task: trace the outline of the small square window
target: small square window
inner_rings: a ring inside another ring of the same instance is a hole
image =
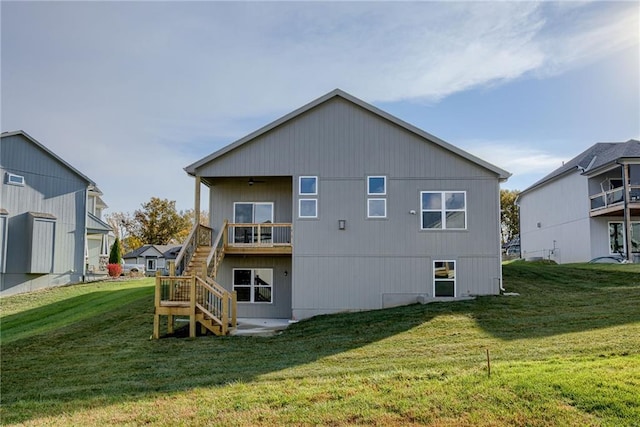
[[[368,218],[386,218],[386,199],[368,199]]]
[[[317,176],[301,176],[299,180],[299,194],[304,195],[318,195]]]
[[[299,218],[317,218],[317,199],[299,199]]]
[[[369,176],[368,180],[367,195],[386,195],[386,176]]]

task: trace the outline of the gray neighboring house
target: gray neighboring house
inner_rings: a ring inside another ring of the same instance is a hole
[[[225,240],[224,258],[217,269],[216,281],[229,290],[237,291],[239,317],[256,317],[301,319],[320,314],[375,309],[411,303],[463,299],[471,296],[499,294],[501,286],[501,252],[499,222],[499,186],[509,177],[509,173],[340,90],[335,90],[185,168],[188,174],[195,177],[195,211],[199,216],[201,183],[209,189],[210,228]]]
[[[640,141],[630,140],[626,142],[597,143],[529,187],[520,194],[517,201],[520,208],[520,233],[522,258],[548,258],[560,263],[584,262],[596,258],[621,254],[631,261],[640,262]]]
[[[167,261],[175,260],[182,246],[180,245],[155,245],[147,244],[122,256],[124,264],[141,264],[145,266],[145,271],[148,276],[154,276],[157,271],[166,272],[168,266]]]
[[[110,227],[100,219],[100,193],[94,182],[36,140],[23,131],[1,133],[0,142],[0,171],[2,180],[0,194],[0,295],[9,295],[44,288],[80,282],[106,275],[106,262]]]

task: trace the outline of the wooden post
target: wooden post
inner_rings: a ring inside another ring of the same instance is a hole
[[[227,334],[229,318],[229,299],[227,293],[223,294],[222,303],[222,317],[221,322],[222,320],[221,332],[222,336]]]
[[[231,305],[232,315],[231,324],[233,328],[237,328],[237,293],[236,291],[232,291],[231,296]]]
[[[228,239],[228,220],[225,219],[223,223],[223,227],[222,246],[223,248],[226,247],[229,242]]]
[[[159,327],[160,315],[158,314],[158,310],[160,306],[161,298],[161,278],[157,276],[156,279],[154,302],[155,309],[154,316],[154,321],[153,338],[158,340],[159,336]]]
[[[488,372],[488,376],[489,378],[491,374],[491,370],[490,357],[489,350],[487,347],[486,351],[487,363]]]
[[[191,277],[190,288],[190,315],[189,336],[192,338],[196,337],[196,279],[195,275]]]
[[[624,239],[626,248],[625,253],[625,257],[629,262],[633,262],[632,255],[632,241],[631,236],[632,228],[630,202],[630,180],[629,165],[627,164],[622,165],[623,171],[623,179],[624,201]]]
[[[174,277],[176,272],[175,260],[169,260],[168,263],[169,276]]]
[[[200,203],[201,177],[199,176],[195,176],[195,192],[194,215],[194,221],[196,225],[200,223]]]

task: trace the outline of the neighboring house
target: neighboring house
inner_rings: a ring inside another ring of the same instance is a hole
[[[237,316],[301,319],[324,313],[375,309],[411,303],[463,299],[471,296],[499,294],[501,286],[501,256],[499,202],[499,187],[511,174],[342,91],[335,90],[185,168],[187,173],[195,177],[195,210],[198,223],[201,183],[209,188],[211,239],[215,251],[206,258],[217,265],[209,266],[218,284],[230,291],[237,291]],[[188,262],[180,256],[177,272],[184,271]],[[201,236],[185,242],[185,254]],[[156,314],[172,314],[169,308],[158,308]],[[217,238],[223,243],[216,247]]]
[[[22,131],[2,133],[0,147],[0,169],[2,176],[0,196],[0,295],[7,295],[87,280],[87,265],[99,266],[107,264],[103,254],[108,244],[107,238],[110,227],[99,218],[99,210],[90,211],[90,201],[100,194],[94,182],[26,133]],[[100,248],[97,252],[89,240],[99,241]]]
[[[91,280],[103,278],[108,272],[107,267],[109,254],[111,246],[115,240],[115,236],[112,231],[111,227],[101,219],[103,210],[108,207],[101,197],[104,194],[94,185],[89,187],[88,198],[87,226],[86,255],[86,280]]]
[[[597,143],[520,193],[517,202],[520,207],[520,233],[522,257],[527,258],[548,258],[560,263],[583,262],[599,257],[621,254],[631,261],[640,262],[640,142],[635,140],[617,143]]]
[[[142,246],[139,248],[126,254],[122,257],[125,264],[140,264],[145,266],[146,275],[155,276],[157,271],[166,272],[167,266],[167,261],[171,261],[175,260],[182,246],[178,245],[152,245],[148,244]]]

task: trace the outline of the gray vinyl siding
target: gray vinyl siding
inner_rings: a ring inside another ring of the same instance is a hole
[[[585,262],[592,258],[591,245],[591,221],[589,215],[590,207],[587,178],[581,175],[576,171],[545,184],[542,186],[520,196],[521,253],[524,258],[540,257],[552,259],[560,263]]]
[[[233,218],[233,201],[275,201],[276,222],[293,222],[292,278],[293,282],[291,311],[294,318],[304,318],[318,314],[350,310],[373,309],[433,297],[433,260],[456,260],[459,296],[498,294],[501,276],[499,230],[499,184],[497,174],[352,103],[340,98],[334,98],[199,167],[196,173],[214,184],[210,190],[211,225],[218,230],[224,218]],[[467,230],[421,230],[420,191],[466,191]],[[368,219],[366,177],[387,176],[387,217],[383,219]],[[298,218],[298,202],[301,198],[318,198],[318,219]],[[318,196],[298,196],[298,180],[300,176],[318,176]],[[262,184],[249,187],[246,182],[249,176],[269,181],[269,177],[285,177],[282,187]],[[338,230],[338,222],[346,219],[346,230]],[[238,177],[235,186],[229,177]]]
[[[239,317],[256,318],[291,318],[292,313],[291,310],[292,305],[291,292],[292,285],[291,258],[287,257],[254,257],[226,256],[215,280],[231,292],[233,289],[233,280],[232,275],[233,269],[242,268],[266,268],[273,269],[272,303],[250,303],[240,302],[237,304]],[[285,277],[285,270],[287,274]]]
[[[0,152],[2,179],[1,193],[2,207],[8,211],[8,222],[6,271],[3,275],[1,294],[6,295],[81,281],[84,273],[84,260],[86,217],[86,203],[88,182],[72,170],[21,135],[3,136],[0,146]],[[29,212],[50,214],[56,218],[55,227],[52,270],[50,274],[30,274],[31,262],[31,242]],[[6,185],[5,176],[6,172],[24,176],[25,186]]]
[[[49,219],[37,218],[30,214],[29,223],[29,229],[27,235],[30,242],[29,255],[29,266],[26,273],[37,274],[48,274],[53,272],[54,251],[55,241],[55,219]]]
[[[292,223],[292,177],[267,177],[261,179],[252,186],[248,185],[248,179],[220,179],[216,180],[210,191],[210,204],[209,209],[211,227],[217,232],[225,219],[232,223],[234,219],[234,202],[267,202],[274,203],[274,223]]]

